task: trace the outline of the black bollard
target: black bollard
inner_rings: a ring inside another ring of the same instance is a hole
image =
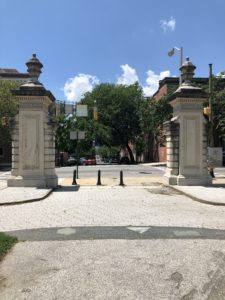
[[[212,168],[210,168],[209,171],[210,176],[213,178],[215,178],[214,171],[214,169]]]
[[[102,171],[98,170],[98,176],[97,185],[101,185],[101,172]]]
[[[119,185],[122,186],[124,186],[125,185],[123,181],[123,171],[120,171],[120,181]]]
[[[76,178],[76,170],[74,170],[73,175],[73,180],[72,185],[77,185]]]

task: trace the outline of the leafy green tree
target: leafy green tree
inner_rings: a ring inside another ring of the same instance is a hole
[[[74,115],[69,116],[62,113],[56,117],[57,128],[56,131],[56,147],[60,153],[64,151],[77,156],[85,156],[90,154],[94,154],[95,150],[94,145],[103,144],[108,144],[110,139],[110,129],[103,125],[95,121],[91,116],[85,117],[77,117]],[[77,141],[78,140],[70,140],[70,131],[85,131],[85,139]]]
[[[109,142],[108,146],[117,146],[126,147],[129,153],[132,162],[134,162],[134,157],[131,149],[129,143],[135,143],[136,140],[141,131],[140,124],[140,106],[144,99],[141,87],[137,83],[127,86],[114,84],[104,83],[95,87],[95,89],[90,93],[86,94],[82,102],[83,103],[87,104],[90,109],[96,105],[98,110],[98,122],[104,126],[109,129],[111,138],[108,142]]]
[[[212,111],[213,125],[214,131],[213,129],[214,135],[214,146],[221,146],[221,138],[225,136],[225,79],[220,78],[216,78],[215,80],[214,78],[212,101]]]
[[[166,139],[165,138],[165,134],[163,130],[163,123],[166,121],[170,120],[172,116],[172,108],[168,101],[169,97],[169,95],[161,98],[161,99],[157,101],[153,98],[150,98],[148,102],[149,107],[148,108],[149,113],[145,112],[146,115],[144,124],[143,124],[151,134],[153,138],[155,147],[155,152],[154,157],[158,157],[158,147],[160,146],[164,146],[165,144]],[[147,122],[148,126],[145,126]]]
[[[117,158],[119,156],[120,148],[115,146],[113,147],[111,147],[104,145],[100,147],[99,147],[97,151],[97,155],[98,153],[101,157],[106,158]]]
[[[18,85],[15,83],[10,81],[0,80],[0,134],[1,140],[0,138],[2,144],[9,142],[11,140],[10,129],[10,122],[12,117],[14,117],[18,110],[18,106],[17,102],[13,96],[11,92],[11,90],[15,89]]]
[[[213,76],[212,79],[212,92],[211,96],[212,112],[212,118],[210,123],[209,118],[207,115],[206,117],[208,121],[207,127],[208,137],[208,144],[212,147],[221,147],[221,141],[225,134],[225,83],[224,72],[221,72],[219,76]],[[209,84],[199,86],[207,93],[209,93]],[[209,98],[205,101],[205,106],[209,106]]]

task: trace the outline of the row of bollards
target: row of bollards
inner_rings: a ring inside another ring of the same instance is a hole
[[[123,171],[120,171],[120,183],[119,184],[120,186],[124,186],[125,185],[123,179]],[[102,171],[98,170],[98,174],[97,185],[101,185],[101,172]]]
[[[75,169],[73,173],[73,178],[72,185],[77,185],[76,179],[77,177],[77,173]],[[101,185],[101,170],[98,170],[97,184],[95,185]],[[123,171],[120,171],[120,181],[119,185],[122,186],[124,186],[125,185],[123,179]]]

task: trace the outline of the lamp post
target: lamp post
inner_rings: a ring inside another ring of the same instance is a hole
[[[178,46],[177,48],[176,46],[172,48],[168,53],[168,54],[170,57],[173,56],[175,51],[174,51],[175,49],[180,52],[180,68],[182,67],[183,61],[183,47],[178,48]],[[180,70],[179,82],[179,86],[181,86],[182,82],[181,72]]]

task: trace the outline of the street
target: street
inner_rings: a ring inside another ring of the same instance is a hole
[[[165,171],[165,166],[151,167],[153,166],[147,166],[143,164],[131,165],[108,164],[99,164],[101,165],[85,166],[79,166],[79,176],[80,178],[85,177],[96,177],[97,179],[97,174],[98,170],[101,170],[102,174],[102,176],[114,178],[115,177],[119,177],[119,171],[123,171],[125,177],[135,177],[139,176],[140,177],[144,175],[145,177],[162,176]],[[73,170],[75,170],[78,168],[75,166],[72,166],[68,167],[64,167],[56,168],[57,175],[61,178],[63,177],[66,178],[70,177],[71,179],[73,176]]]
[[[218,300],[225,299],[225,206],[216,206],[199,203],[173,189],[151,180],[164,176],[164,166],[155,167],[148,165],[103,165],[98,166],[79,167],[79,177],[89,180],[101,169],[104,177],[118,178],[118,173],[122,168],[125,178],[133,178],[134,183],[144,177],[148,185],[137,185],[121,187],[117,185],[93,186],[80,186],[62,185],[43,201],[17,205],[0,207],[0,231],[19,237],[19,242],[0,264],[0,300],[67,299],[149,299]],[[61,181],[69,179],[75,167],[57,168],[57,173]],[[216,175],[224,179],[224,168],[216,170]],[[8,178],[7,173],[1,176]]]

